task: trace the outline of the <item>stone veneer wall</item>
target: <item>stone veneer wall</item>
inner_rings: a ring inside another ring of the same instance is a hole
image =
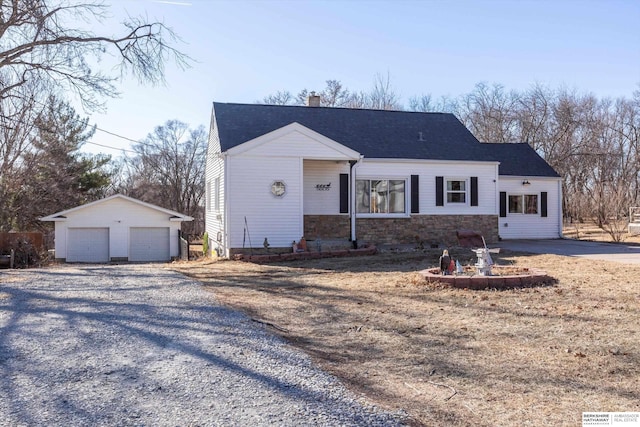
[[[465,229],[479,232],[483,235],[487,243],[494,243],[498,241],[498,215],[416,215],[406,218],[356,218],[356,233],[359,245],[368,242],[376,245],[385,244],[410,244],[423,243],[424,245],[453,246],[457,245],[456,231]],[[350,236],[350,223],[348,215],[304,215],[304,237],[313,241],[317,238],[326,239],[343,239],[348,240]],[[270,248],[269,253],[290,252],[291,248]],[[249,251],[235,248],[230,251],[232,255]],[[259,254],[264,250],[254,248],[252,253]]]
[[[350,239],[350,215],[304,215],[304,238],[313,240],[317,238],[326,239]]]
[[[498,215],[415,215],[407,218],[359,218],[356,222],[356,235],[359,242],[370,242],[377,245],[382,244],[413,244],[421,242],[426,245],[439,245],[452,246],[457,244],[456,231],[465,229],[479,232],[483,235],[487,243],[494,243],[498,241]]]

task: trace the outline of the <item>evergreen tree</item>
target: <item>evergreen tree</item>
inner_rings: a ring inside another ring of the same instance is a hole
[[[21,208],[19,214],[14,220],[14,228],[24,230],[43,227],[37,218],[62,210],[102,198],[110,182],[110,177],[105,167],[110,161],[110,157],[103,155],[92,156],[80,152],[80,148],[93,136],[95,128],[88,126],[88,119],[79,117],[71,106],[51,96],[46,107],[35,121],[36,132],[31,142],[32,150],[23,156],[23,184],[17,193],[16,202]]]

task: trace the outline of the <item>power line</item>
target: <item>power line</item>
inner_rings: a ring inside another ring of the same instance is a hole
[[[137,140],[114,133],[98,127],[95,124],[95,129],[97,130],[116,137],[124,140],[138,144],[147,145],[147,144]],[[136,154],[136,152],[132,150],[123,148],[119,148],[107,145],[89,141],[85,141],[85,143],[94,145],[102,147],[116,150],[121,151],[124,153],[131,153]]]
[[[131,142],[145,146],[151,146],[143,141],[133,139],[98,127],[96,123],[92,125],[89,117],[85,126],[94,126],[96,130],[100,131],[115,137]],[[104,144],[102,144],[90,141],[84,141],[85,144],[89,144],[119,151],[131,153],[136,154],[136,152],[130,149],[120,148]],[[80,123],[84,120],[76,112],[75,108],[69,104],[67,104],[71,107],[75,114],[76,115],[70,119],[76,123]],[[18,119],[9,116],[5,116],[1,118],[4,120],[11,120],[17,123],[19,123]],[[42,102],[37,100],[32,101],[37,104],[46,109],[48,105]]]
[[[136,154],[136,152],[135,151],[123,148],[119,148],[98,143],[89,141],[85,141],[85,144],[90,144],[102,147],[120,151],[125,152]]]
[[[154,146],[145,142],[141,140],[136,140],[98,127],[97,124],[94,124],[96,130],[127,141],[144,146],[151,147],[153,148]],[[111,146],[90,141],[85,141],[84,143],[102,147],[119,151],[137,154],[137,152],[133,150]],[[83,119],[76,112],[76,116],[71,119],[76,123],[80,123]],[[42,102],[36,100],[32,100],[37,104],[47,109],[48,105]],[[91,122],[89,117],[86,124],[88,126],[92,126]],[[7,119],[12,119],[17,122],[17,120],[10,117],[4,117]],[[75,110],[69,103],[69,106],[73,109],[75,114]]]
[[[126,140],[131,142],[138,143],[145,145],[148,145],[140,141],[136,140],[117,134],[100,128],[96,126],[96,130],[100,131],[119,138]]]

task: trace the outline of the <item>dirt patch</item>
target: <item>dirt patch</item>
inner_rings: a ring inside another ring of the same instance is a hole
[[[448,288],[437,283],[427,284],[417,271],[436,266],[440,250],[415,253],[387,253],[369,257],[325,259],[267,265],[228,261],[200,261],[195,263],[173,264],[175,268],[205,283],[221,303],[242,310],[314,357],[322,367],[341,378],[348,388],[389,409],[406,409],[416,425],[488,426],[503,425],[579,425],[583,411],[640,411],[640,393],[636,384],[640,373],[640,289],[638,282],[640,267],[550,255],[525,255],[504,251],[493,259],[499,264],[543,269],[559,281],[551,287],[476,291]],[[466,249],[451,253],[457,259],[472,261],[475,255]]]

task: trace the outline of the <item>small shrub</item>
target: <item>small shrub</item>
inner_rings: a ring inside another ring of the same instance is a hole
[[[209,254],[209,241],[208,232],[205,232],[203,236],[203,241],[202,245],[203,249],[203,254],[206,256],[210,255]]]
[[[10,245],[5,255],[10,255],[12,249],[14,252],[14,268],[25,268],[42,266],[48,262],[48,255],[47,251],[41,252],[27,239],[18,239]]]

